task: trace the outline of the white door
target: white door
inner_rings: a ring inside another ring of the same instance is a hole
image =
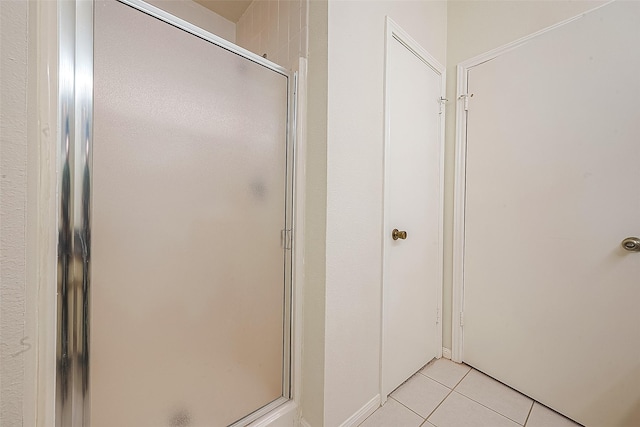
[[[464,284],[464,361],[588,427],[640,426],[640,253],[624,250],[620,243],[629,236],[640,237],[640,27],[640,4],[636,2],[615,2],[469,70],[468,92],[473,94],[468,112]]]
[[[439,356],[441,334],[437,320],[441,283],[441,242],[442,116],[440,112],[440,100],[443,88],[443,68],[416,44],[409,44],[406,37],[399,41],[402,35],[392,31],[388,34],[386,90],[386,117],[387,123],[385,166],[384,266],[383,301],[383,397],[387,395],[433,358]],[[396,240],[391,237],[394,229],[407,233]]]

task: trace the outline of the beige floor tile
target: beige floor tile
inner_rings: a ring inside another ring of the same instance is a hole
[[[450,388],[454,388],[471,369],[469,366],[463,364],[459,364],[447,359],[442,358],[435,361],[420,371],[424,375]]]
[[[404,384],[391,394],[391,397],[398,401],[424,418],[427,418],[444,399],[450,393],[450,389],[435,381],[420,374],[416,374]]]
[[[524,424],[530,411],[533,401],[527,397],[486,375],[473,369],[458,385],[454,390],[459,393],[501,414],[522,425]]]
[[[365,420],[360,426],[363,427],[418,427],[423,423],[424,419],[402,405],[393,399],[388,399],[386,403]]]
[[[525,427],[580,427],[580,425],[535,401],[527,422]]]
[[[466,397],[459,394],[453,391],[428,419],[428,421],[437,427],[519,427],[519,425],[511,420]]]

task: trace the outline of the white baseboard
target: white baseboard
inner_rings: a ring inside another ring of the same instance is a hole
[[[380,407],[380,395],[377,395],[373,398],[355,413],[353,415],[340,425],[340,427],[354,427],[360,424],[377,409]]]
[[[339,426],[342,427],[354,427],[359,425],[377,409],[380,407],[380,397],[381,396],[377,395],[368,402],[349,418]],[[312,427],[303,417],[300,421],[300,427]]]
[[[451,360],[452,358],[452,353],[451,349],[445,348],[443,346],[442,352],[442,356],[443,358]]]

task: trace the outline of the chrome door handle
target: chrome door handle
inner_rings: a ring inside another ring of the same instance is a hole
[[[622,241],[621,246],[626,250],[632,252],[640,252],[640,238],[634,237],[628,237]]]
[[[398,229],[394,229],[392,232],[392,236],[393,240],[403,239],[403,240],[407,238],[407,232],[405,231],[399,231]]]

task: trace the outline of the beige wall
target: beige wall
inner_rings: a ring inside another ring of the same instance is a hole
[[[254,0],[247,9],[238,22],[236,36],[237,44],[261,56],[265,55],[270,60],[286,68],[292,69],[297,65],[299,57],[307,57],[307,16],[308,0]]]
[[[36,146],[33,142],[37,139],[36,90],[35,78],[36,48],[31,41],[35,34],[35,3],[19,1],[1,1],[0,6],[0,344],[0,425],[9,427],[35,424],[35,388],[37,331],[36,326],[36,262],[35,255],[36,237],[36,188],[38,180],[38,159]]]
[[[448,0],[447,59],[447,95],[448,101],[446,111],[445,183],[444,275],[443,310],[443,346],[451,349],[452,303],[452,274],[453,202],[455,139],[456,65],[460,62],[501,46],[589,10],[603,3],[602,1],[541,1],[519,0],[514,1],[488,0]]]
[[[236,24],[197,3],[190,0],[146,0],[147,2],[203,29],[231,42],[236,42]]]
[[[308,63],[307,131],[305,169],[305,243],[303,297],[302,390],[301,414],[311,426],[324,426],[325,330],[326,284],[326,268],[327,136],[327,77],[328,5],[327,1],[311,0],[309,4],[309,34],[313,35],[309,40]]]
[[[15,355],[22,351],[21,339],[26,335],[24,330],[26,303],[26,222],[25,218],[27,182],[26,170],[27,152],[27,137],[26,133],[27,107],[28,40],[27,35],[28,7],[27,3],[9,2],[0,2],[1,53],[0,68],[0,200],[0,339],[2,345],[0,349],[0,424],[10,426],[22,425],[22,413],[25,360],[24,354]]]

